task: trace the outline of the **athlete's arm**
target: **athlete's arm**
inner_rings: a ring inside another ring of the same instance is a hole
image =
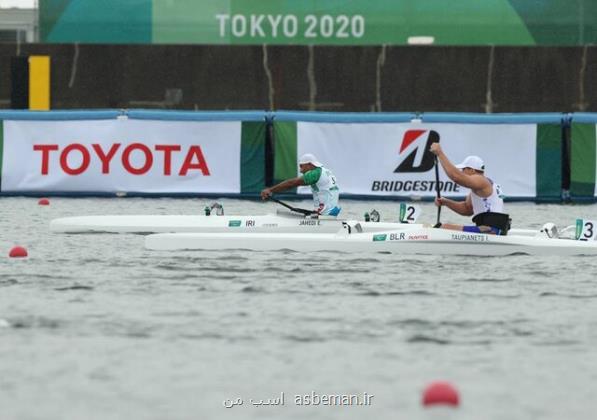
[[[437,198],[435,199],[436,205],[444,205],[452,210],[457,213],[464,216],[469,216],[473,214],[472,203],[470,197],[470,193],[465,200],[460,202],[443,197]]]
[[[302,176],[298,177],[292,178],[279,183],[271,187],[265,189],[261,191],[261,198],[265,200],[271,196],[274,193],[286,190],[294,187],[306,185]]]
[[[478,174],[472,175],[467,175],[450,162],[450,161],[443,151],[438,143],[433,143],[430,149],[432,153],[436,154],[447,176],[453,181],[460,185],[470,189],[482,196],[488,196],[488,194],[482,194],[492,187],[488,179],[483,176]]]

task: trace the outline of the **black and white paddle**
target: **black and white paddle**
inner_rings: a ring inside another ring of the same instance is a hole
[[[437,155],[434,156],[435,170],[435,180],[436,196],[438,200],[441,199],[440,187],[439,174],[439,164]],[[441,205],[437,205],[437,221],[435,227],[440,227],[441,225],[440,219],[441,211]],[[439,143],[439,139],[435,142]],[[442,203],[437,203],[440,204]]]
[[[317,213],[313,210],[309,210],[295,207],[288,205],[288,204],[276,199],[272,197],[269,197],[269,199],[285,207],[294,212],[302,214],[306,216],[313,215]]]

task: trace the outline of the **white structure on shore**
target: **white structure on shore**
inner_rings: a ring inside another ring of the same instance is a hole
[[[38,0],[0,0],[0,42],[36,42],[38,39]]]

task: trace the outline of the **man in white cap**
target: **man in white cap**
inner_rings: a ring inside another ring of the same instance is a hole
[[[508,215],[504,213],[504,205],[500,186],[484,175],[485,169],[483,160],[477,156],[468,156],[460,165],[453,165],[443,151],[438,143],[432,143],[429,150],[437,156],[447,176],[456,183],[471,190],[465,200],[460,202],[443,197],[435,198],[436,206],[446,206],[457,213],[464,216],[473,216],[474,226],[467,226],[445,223],[434,226],[448,229],[469,232],[497,234],[505,235],[510,227],[510,220]]]
[[[310,186],[313,194],[314,206],[314,213],[321,215],[337,216],[341,209],[338,205],[339,194],[339,190],[335,177],[331,171],[323,166],[313,154],[304,154],[299,160],[299,168],[302,175],[295,178],[291,178],[271,187],[261,191],[261,196],[263,200],[268,199],[274,193],[300,186]]]

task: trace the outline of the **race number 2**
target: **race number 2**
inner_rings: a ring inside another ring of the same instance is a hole
[[[399,213],[399,221],[402,223],[415,223],[420,214],[420,207],[411,204],[401,203]]]
[[[581,241],[596,240],[597,238],[597,221],[590,220],[576,219],[576,239]]]

